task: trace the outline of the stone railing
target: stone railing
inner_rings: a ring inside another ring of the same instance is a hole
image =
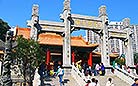
[[[134,80],[136,77],[130,73],[129,73],[126,71],[122,69],[117,66],[115,66],[114,74],[121,79],[131,85],[134,83]]]
[[[86,80],[87,80],[85,76],[84,77],[84,73],[81,73],[78,68],[76,68],[73,64],[72,66],[72,73],[71,73],[74,79],[77,81],[78,85],[79,86],[85,86],[86,84]]]

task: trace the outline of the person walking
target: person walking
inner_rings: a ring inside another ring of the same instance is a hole
[[[102,74],[100,75],[104,76],[105,74],[105,65],[104,67],[103,63],[99,64],[101,65],[101,68]]]
[[[39,86],[44,86],[44,79],[43,81],[44,77],[45,65],[45,64],[46,63],[42,62],[38,69],[38,74],[40,75],[41,85]]]
[[[108,80],[106,84],[106,86],[114,86],[114,83],[113,83],[111,78],[108,78]]]
[[[138,86],[138,78],[135,78],[135,82],[130,86]]]
[[[99,80],[95,80],[96,86],[100,86],[99,82],[97,81]]]
[[[86,85],[84,86],[89,86],[89,85],[91,82],[92,81],[88,80]]]
[[[100,66],[99,64],[96,64],[95,69],[95,75],[97,76],[99,74]]]
[[[58,66],[58,71],[57,69],[56,75],[58,75],[60,84],[60,86],[62,86],[63,81],[62,81],[64,73],[64,71],[62,67],[60,66]]]
[[[96,86],[96,82],[95,84],[96,80],[97,79],[93,78],[91,80],[92,82],[87,86]]]

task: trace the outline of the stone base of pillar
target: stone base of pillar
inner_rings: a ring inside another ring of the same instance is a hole
[[[105,73],[106,75],[113,74],[112,68],[113,70],[112,66],[106,66],[105,69]]]
[[[64,75],[67,76],[71,76],[71,70],[73,69],[66,69],[65,67],[64,71]]]
[[[106,69],[105,74],[106,75],[108,75],[113,74],[112,69]]]
[[[64,70],[64,76],[71,76],[71,74],[72,66],[63,66]]]

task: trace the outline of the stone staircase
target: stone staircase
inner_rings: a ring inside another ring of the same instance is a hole
[[[108,81],[108,78],[112,78],[114,85],[115,86],[131,86],[131,84],[132,84],[134,80],[129,76],[125,73],[120,72],[119,70],[115,70],[115,71],[114,75],[113,73],[109,73],[104,76],[99,76],[85,77],[83,73],[81,73],[74,65],[72,68],[71,75],[68,75],[68,76],[65,74],[63,79],[64,83],[65,84],[61,86],[84,86],[86,85],[86,81],[89,79],[96,78],[99,82],[100,86],[105,86],[107,81]],[[57,75],[54,79],[54,77],[50,77],[45,80],[45,86],[60,86],[59,79]]]
[[[114,75],[106,75],[104,76],[95,76],[92,78],[96,78],[98,81],[100,85],[101,86],[105,86],[108,79],[108,78],[112,78],[114,85],[115,86],[130,86],[130,85],[116,76]]]
[[[60,86],[59,80],[58,76],[54,77],[48,77],[44,80],[45,86]],[[64,74],[63,81],[63,85],[61,86],[78,86],[76,81],[71,75],[69,76],[65,76]]]
[[[99,82],[100,86],[105,86],[108,79],[108,78],[112,78],[114,85],[115,86],[130,86],[130,85],[116,76],[114,75],[108,75],[104,76],[94,76],[90,78],[96,78]],[[53,78],[55,77],[48,77],[50,78],[46,78],[48,79],[44,81],[45,85],[46,86],[60,86],[59,79],[58,77]],[[64,85],[62,86],[78,86],[78,85],[76,81],[72,76],[67,76],[69,77],[65,76],[64,77],[63,82],[64,80]]]

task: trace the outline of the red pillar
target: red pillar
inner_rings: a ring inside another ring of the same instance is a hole
[[[46,53],[46,64],[48,65],[50,61],[50,50],[48,49]]]
[[[72,55],[72,63],[75,63],[75,52],[73,50]]]
[[[89,53],[88,64],[90,66],[92,66],[92,52]]]

